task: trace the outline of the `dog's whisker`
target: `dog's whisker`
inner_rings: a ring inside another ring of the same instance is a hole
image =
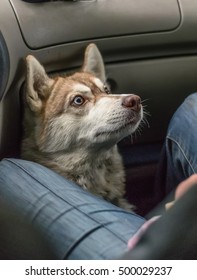
[[[147,116],[151,116],[151,115],[148,111],[144,110],[144,115]]]
[[[149,101],[151,99],[149,98],[142,100],[141,103],[142,104],[145,102]]]
[[[134,140],[133,139],[133,134],[131,134],[129,135],[130,139],[130,143],[133,144]]]
[[[136,133],[140,135],[141,137],[142,132],[142,128],[140,126],[136,131]]]
[[[149,111],[147,110],[146,109],[147,105],[142,105],[144,114],[150,115]]]
[[[147,125],[149,129],[150,125],[146,117],[145,116],[142,120],[141,125]]]

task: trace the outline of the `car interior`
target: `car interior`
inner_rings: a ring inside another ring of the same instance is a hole
[[[96,43],[104,59],[108,82],[113,93],[134,93],[139,95],[147,112],[146,120],[140,130],[135,135],[126,138],[119,143],[119,148],[124,161],[127,177],[127,195],[131,203],[135,205],[137,213],[144,216],[156,205],[155,196],[154,180],[162,147],[170,119],[177,108],[187,96],[197,90],[197,19],[196,15],[197,1],[193,0],[135,0],[80,0],[72,1],[0,0],[0,157],[20,157],[20,146],[22,130],[22,118],[23,110],[21,100],[21,95],[25,79],[25,57],[30,54],[35,56],[44,66],[49,74],[73,72],[81,67],[85,48],[90,43]]]

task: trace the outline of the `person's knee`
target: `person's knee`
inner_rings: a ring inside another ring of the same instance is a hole
[[[187,102],[192,102],[191,105],[197,104],[197,92],[193,93],[186,97],[184,102],[182,103]]]
[[[194,116],[197,116],[197,92],[195,93],[191,94],[185,98],[185,99],[180,107],[181,111],[180,109],[181,114],[184,110],[186,114],[183,116],[181,116],[187,118],[192,117],[193,120]]]
[[[179,136],[193,130],[195,130],[196,126],[197,112],[197,93],[193,93],[187,97],[176,111],[173,116],[169,124],[167,136],[171,137],[176,138],[176,136]]]

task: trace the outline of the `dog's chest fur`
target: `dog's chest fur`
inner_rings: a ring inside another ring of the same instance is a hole
[[[65,158],[62,157],[62,163],[64,162],[65,169],[60,172],[67,177],[74,181],[85,189],[90,191],[95,194],[100,196],[116,204],[116,200],[117,200],[124,195],[124,185],[125,177],[123,169],[122,160],[117,150],[116,145],[110,150],[100,155],[95,154],[92,158],[86,157],[76,162],[76,155],[72,156],[69,156],[69,164],[65,164]]]
[[[123,198],[125,193],[125,174],[122,159],[119,153],[116,145],[109,150],[102,153],[96,154],[85,154],[78,151],[73,151],[73,153],[63,154],[45,154],[37,150],[35,143],[33,143],[31,139],[26,138],[23,142],[23,152],[22,157],[36,162],[41,164],[53,170],[66,178],[71,180],[79,185],[84,189],[89,191],[92,193],[104,198],[104,199],[113,203],[114,204],[129,210],[131,209],[131,205]]]

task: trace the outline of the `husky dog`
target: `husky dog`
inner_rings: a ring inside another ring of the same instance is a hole
[[[24,135],[22,146],[22,158],[39,163],[53,170],[76,183],[84,189],[89,191],[125,209],[129,210],[133,207],[128,203],[124,197],[125,193],[125,174],[122,159],[119,153],[116,145],[120,140],[136,131],[143,117],[143,109],[141,103],[140,97],[132,94],[111,94],[105,83],[106,81],[104,63],[101,55],[95,44],[91,44],[86,48],[84,62],[81,71],[66,77],[59,76],[55,78],[49,77],[41,64],[31,55],[27,56],[26,61],[27,67],[25,97]]]

